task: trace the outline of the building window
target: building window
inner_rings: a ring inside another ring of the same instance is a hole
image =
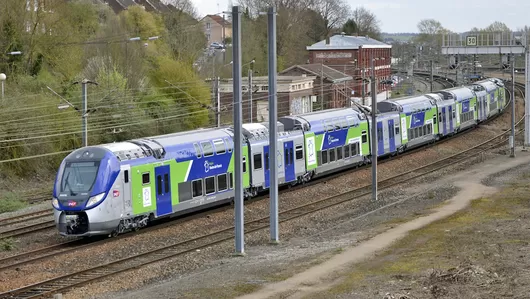
[[[210,41],[211,37],[209,33],[207,35],[206,33],[207,41]]]
[[[211,24],[212,23],[208,22],[206,24],[206,29],[210,29],[211,28]]]

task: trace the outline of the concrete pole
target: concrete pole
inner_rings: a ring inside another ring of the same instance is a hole
[[[277,66],[276,29],[276,10],[273,6],[268,9],[268,52],[269,96],[269,154],[270,176],[270,188],[269,192],[270,196],[270,233],[271,243],[279,243],[278,201],[278,175],[277,154],[278,150],[277,133]]]
[[[243,182],[243,166],[242,161],[243,157],[242,148],[242,106],[241,102],[242,98],[241,81],[242,81],[241,70],[242,59],[241,52],[241,33],[240,22],[241,18],[239,6],[233,6],[232,11],[233,52],[233,90],[234,132],[235,180],[234,184],[235,190],[235,238],[236,254],[240,255],[244,255],[244,205]]]
[[[1,98],[4,99],[5,93],[4,80],[2,80],[1,83]]]
[[[324,75],[323,68],[323,62],[321,62],[321,87],[320,85],[321,92],[320,90],[321,96],[321,100],[320,98],[321,106],[321,110],[324,110],[324,90],[323,79]]]
[[[511,94],[512,100],[512,106],[511,123],[511,127],[510,146],[510,157],[514,158],[515,156],[515,109],[516,105],[515,86],[515,59],[513,59],[512,64],[512,90]]]
[[[220,79],[221,78],[217,77],[217,83],[216,87],[217,95],[217,107],[216,111],[217,117],[217,127],[221,127],[221,107],[220,88]]]
[[[85,79],[82,82],[82,146],[84,147],[88,146],[87,122],[87,87],[88,81],[89,80]]]
[[[524,121],[525,119],[524,126],[524,147],[530,146],[530,102],[529,98],[530,92],[530,48],[526,47],[525,72],[524,70],[525,76],[525,101],[524,106],[525,114]]]
[[[430,62],[430,91],[432,94],[433,90],[433,78],[434,66],[434,62],[432,59]]]
[[[253,120],[253,103],[252,80],[252,67],[249,67],[248,74],[248,83],[249,101],[249,110],[250,114],[249,119],[251,124]]]
[[[373,55],[372,54],[371,63],[372,74],[371,79],[371,85],[372,105],[371,109],[372,117],[372,130],[371,134],[372,164],[372,200],[378,200],[377,191],[377,146],[377,121],[376,117],[377,107],[377,98],[376,83],[374,63]]]

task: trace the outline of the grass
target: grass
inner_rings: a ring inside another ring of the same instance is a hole
[[[18,198],[16,194],[12,193],[4,193],[0,198],[0,214],[3,213],[19,210],[28,206],[27,202]]]
[[[10,251],[16,248],[16,246],[14,240],[11,238],[5,238],[7,239],[0,240],[0,251]]]
[[[486,265],[490,264],[503,263],[501,249],[507,246],[520,247],[530,244],[525,238],[524,228],[518,234],[513,232],[512,225],[520,228],[519,220],[530,212],[530,197],[528,196],[530,189],[524,179],[513,183],[492,197],[474,200],[469,208],[452,216],[423,228],[412,232],[390,248],[381,253],[375,258],[357,265],[348,273],[342,276],[342,281],[330,289],[310,296],[309,298],[327,298],[350,293],[354,290],[358,296],[364,290],[368,292],[374,289],[367,290],[367,286],[379,290],[390,281],[410,277],[409,281],[417,281],[430,270],[437,269],[448,269],[459,265],[466,260],[471,260],[478,264]],[[509,229],[502,230],[502,225],[508,225]],[[397,224],[397,219],[392,221]]]

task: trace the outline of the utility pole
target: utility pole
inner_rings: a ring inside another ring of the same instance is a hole
[[[220,78],[218,77],[216,77],[217,83],[216,87],[217,97],[217,107],[216,112],[217,118],[217,127],[221,128],[221,108],[220,89]]]
[[[278,151],[277,142],[277,96],[276,92],[277,78],[277,64],[276,31],[276,10],[273,6],[268,9],[268,53],[269,95],[269,147],[270,183],[270,235],[272,243],[279,243],[279,238],[278,201],[278,173],[277,160],[276,156]]]
[[[253,119],[253,92],[252,87],[253,85],[252,81],[253,77],[253,65],[255,61],[254,58],[250,63],[250,65],[248,71],[248,90],[249,94],[250,118],[250,123],[252,123]]]
[[[372,73],[371,78],[371,89],[372,105],[371,109],[372,117],[372,138],[371,136],[372,142],[371,141],[372,156],[372,200],[376,201],[378,199],[377,192],[377,151],[377,121],[376,117],[377,107],[377,97],[376,86],[375,71],[373,54],[372,53],[371,64]]]
[[[432,94],[433,90],[433,79],[434,65],[434,61],[432,60],[430,60],[430,91]]]
[[[324,110],[324,90],[323,79],[324,75],[323,66],[323,61],[321,61],[321,82],[320,86],[321,92],[320,90],[321,95],[320,99],[321,103],[321,110]]]
[[[4,73],[0,73],[1,89],[1,98],[3,101],[4,97],[4,91],[5,87],[4,86],[6,78],[7,78],[5,74]]]
[[[512,90],[511,94],[512,100],[512,106],[511,123],[511,127],[510,146],[511,150],[510,151],[510,157],[514,158],[515,156],[515,108],[516,104],[515,87],[515,57],[512,58],[514,58],[512,62]]]
[[[524,137],[524,141],[525,147],[530,145],[530,99],[529,101],[530,93],[530,49],[527,45],[525,56],[525,66],[524,70],[525,76],[525,101],[524,106],[525,114]]]
[[[242,106],[241,101],[242,97],[241,82],[242,81],[241,70],[242,59],[241,52],[241,16],[239,6],[233,6],[232,9],[233,54],[233,87],[234,135],[235,180],[234,184],[235,190],[235,238],[236,254],[240,255],[244,255],[244,207],[243,184],[243,169],[242,160],[243,156],[242,149]]]
[[[83,79],[81,83],[82,83],[82,141],[83,147],[89,146],[88,145],[88,132],[87,119],[88,115],[87,102],[87,84],[93,84],[97,85],[98,84],[87,79]]]
[[[223,12],[223,22],[222,29],[223,39],[222,44],[226,49],[226,46],[225,41],[226,43],[225,30],[226,23],[225,19],[225,15]],[[226,62],[226,54],[224,50],[223,52],[223,64],[227,63]]]

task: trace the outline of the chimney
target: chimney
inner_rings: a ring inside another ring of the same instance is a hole
[[[345,33],[346,32],[341,32],[341,36],[344,37]]]
[[[326,36],[326,45],[329,45],[330,43],[330,37],[328,36]]]

